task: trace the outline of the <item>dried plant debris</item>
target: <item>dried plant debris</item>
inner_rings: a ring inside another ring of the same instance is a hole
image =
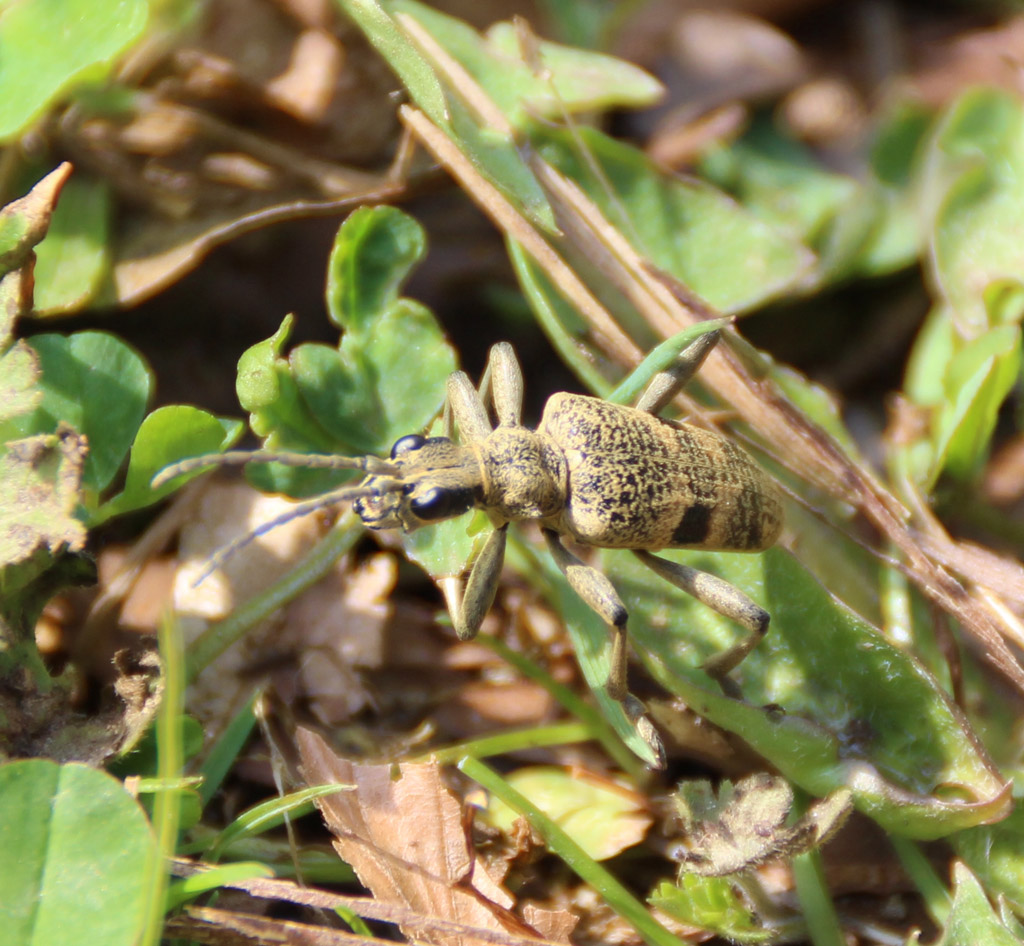
[[[770,861],[802,854],[822,845],[838,830],[852,810],[850,791],[842,789],[813,804],[794,822],[787,824],[794,802],[793,790],[784,778],[762,773],[745,778],[736,783],[723,782],[716,797],[710,781],[687,782],[681,786],[676,799],[687,837],[687,849],[677,856],[684,869],[705,876],[722,876],[746,872]]]
[[[503,941],[495,933],[520,937],[524,935],[567,942],[572,916],[534,909],[526,920],[513,913],[514,898],[485,871],[467,842],[467,824],[462,804],[444,784],[438,764],[361,765],[339,757],[316,734],[302,729],[297,735],[304,775],[309,784],[348,783],[354,789],[318,800],[340,856],[354,868],[362,883],[381,901],[406,906],[425,920],[422,924],[402,923],[403,932],[418,942],[441,944]],[[480,936],[438,934],[430,930],[428,919],[440,917],[482,931]]]
[[[84,546],[86,535],[84,525],[72,515],[78,502],[82,472],[87,452],[86,439],[62,423],[55,434],[39,435],[8,443],[6,454],[0,458],[0,565],[16,564],[25,561],[43,548],[53,553],[66,549],[76,552]]]

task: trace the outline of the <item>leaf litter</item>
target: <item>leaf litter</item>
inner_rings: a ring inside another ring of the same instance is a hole
[[[337,756],[320,736],[305,729],[296,734],[306,782],[353,784],[354,790],[317,801],[334,837],[334,845],[342,859],[353,866],[360,880],[379,900],[402,905],[425,919],[441,918],[494,934],[528,936],[555,942],[567,942],[575,917],[527,906],[521,919],[512,912],[514,898],[487,873],[468,842],[468,824],[462,805],[443,782],[440,766],[434,763],[358,764]],[[439,936],[407,921],[400,926],[411,939],[443,945],[503,942],[502,937],[462,936]]]

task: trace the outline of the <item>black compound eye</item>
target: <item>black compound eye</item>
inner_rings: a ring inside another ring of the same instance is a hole
[[[426,438],[417,434],[413,434],[404,436],[395,441],[391,449],[390,458],[395,459],[400,455],[421,448],[426,442]]]
[[[411,500],[410,505],[411,510],[416,517],[424,521],[435,521],[453,517],[468,511],[473,506],[473,496],[471,490],[461,490],[433,487]]]

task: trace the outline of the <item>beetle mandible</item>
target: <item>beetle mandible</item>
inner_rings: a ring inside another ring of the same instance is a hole
[[[656,375],[633,408],[592,397],[561,392],[550,397],[535,431],[521,425],[523,382],[519,364],[509,343],[494,344],[479,390],[461,370],[448,377],[445,437],[403,436],[394,443],[388,461],[377,458],[234,452],[186,460],[159,473],[154,486],[203,465],[276,461],[305,466],[361,469],[368,474],[359,486],[342,488],[298,506],[287,517],[348,500],[367,528],[411,531],[479,508],[485,511],[494,527],[473,563],[463,591],[447,602],[460,640],[475,637],[496,595],[510,522],[536,520],[555,562],[573,589],[613,630],[613,649],[607,691],[626,708],[655,753],[661,744],[627,688],[627,610],[609,578],[564,547],[563,536],[582,545],[630,550],[655,573],[750,631],[738,644],[705,662],[704,669],[717,678],[725,677],[756,645],[768,628],[769,614],[732,585],[714,576],[655,556],[653,551],[675,548],[754,552],[769,548],[779,536],[783,520],[781,495],[772,480],[731,440],[702,428],[661,418],[658,413],[687,383],[721,336],[717,330],[702,335],[682,351],[672,367]],[[488,402],[492,403],[498,425],[489,422]],[[453,440],[452,422],[460,434]]]

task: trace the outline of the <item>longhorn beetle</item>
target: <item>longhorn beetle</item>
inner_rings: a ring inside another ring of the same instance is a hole
[[[232,452],[187,460],[161,471],[153,486],[202,466],[276,461],[309,467],[358,469],[368,474],[358,487],[343,487],[299,505],[282,519],[349,500],[367,528],[412,530],[481,508],[495,526],[473,563],[463,592],[448,602],[459,639],[475,637],[496,595],[510,521],[537,520],[551,555],[572,588],[613,630],[613,649],[607,692],[624,706],[650,747],[660,756],[660,741],[627,688],[627,611],[610,580],[564,547],[562,536],[588,546],[628,549],[660,576],[750,631],[742,641],[706,662],[703,668],[720,680],[744,659],[768,629],[769,614],[725,580],[651,554],[666,547],[755,552],[771,547],[782,529],[782,500],[774,483],[741,448],[717,433],[657,416],[693,375],[721,335],[717,330],[704,334],[684,349],[670,368],[656,375],[633,408],[582,395],[557,393],[548,400],[536,431],[521,425],[523,386],[520,366],[509,343],[493,345],[479,391],[461,370],[448,376],[445,437],[403,436],[394,443],[389,458]],[[220,561],[251,535],[217,554]],[[498,426],[489,422],[487,402],[493,404]],[[461,439],[451,439],[453,420]]]

